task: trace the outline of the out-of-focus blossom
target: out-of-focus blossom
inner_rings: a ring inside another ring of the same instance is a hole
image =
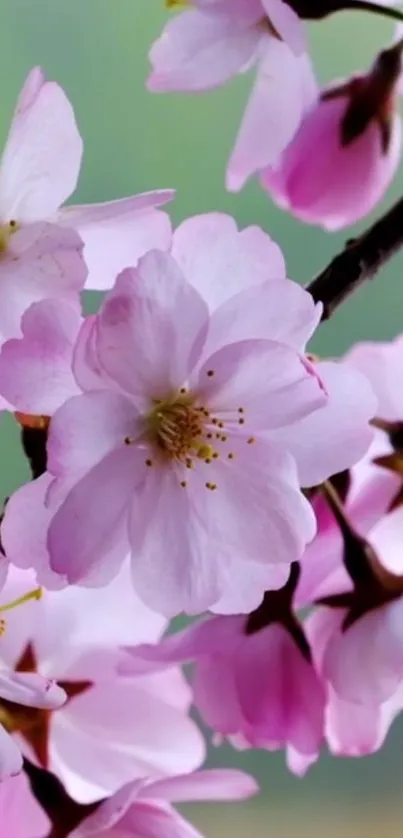
[[[280,0],[208,0],[194,0],[168,23],[159,39],[153,45],[150,52],[152,71],[147,85],[151,91],[178,91],[194,92],[213,88],[225,84],[231,77],[257,65],[257,77],[227,170],[227,185],[230,190],[239,190],[251,174],[273,163],[295,134],[304,113],[317,98],[317,90],[309,60],[305,52],[305,40],[301,22],[290,6]]]
[[[157,781],[143,781],[131,783],[122,788],[110,799],[102,803],[93,814],[86,818],[69,838],[86,838],[90,836],[102,838],[115,838],[122,836],[137,838],[202,838],[201,833],[195,829],[181,816],[175,810],[171,804],[193,801],[230,801],[247,799],[256,793],[258,787],[252,777],[240,771],[223,769],[201,771]]]
[[[331,86],[323,91],[319,100],[306,115],[294,137],[277,162],[262,174],[261,183],[279,205],[303,221],[321,225],[329,230],[335,230],[353,223],[369,213],[381,199],[392,180],[400,161],[402,125],[397,109],[397,85],[401,70],[401,43],[381,53],[368,73]]]
[[[70,795],[82,802],[96,800],[113,793],[129,780],[146,777],[158,777],[198,768],[204,756],[204,744],[199,731],[187,715],[191,697],[190,691],[179,671],[154,676],[126,678],[118,674],[121,644],[157,639],[165,624],[162,618],[147,610],[136,598],[130,585],[126,568],[113,584],[101,591],[89,591],[73,589],[57,592],[43,592],[40,602],[29,602],[7,614],[6,630],[0,639],[0,659],[7,668],[0,681],[0,718],[13,738],[3,733],[9,749],[5,752],[3,774],[19,769],[21,761],[17,744],[31,761],[52,771],[61,779]],[[7,601],[32,582],[32,574],[13,569],[1,594],[1,601]],[[59,695],[67,699],[65,706],[53,713],[30,709],[34,707],[56,708],[61,702]],[[57,680],[59,687],[51,687],[35,673],[37,669],[45,675]],[[23,709],[16,702],[27,704],[29,709]]]
[[[49,833],[51,825],[47,817],[31,793],[27,779],[22,773],[17,776],[4,780],[0,783],[0,838],[45,838]]]
[[[53,417],[49,437],[49,477],[21,489],[9,502],[1,534],[8,557],[26,568],[29,551],[36,567],[50,565],[71,583],[100,584],[119,570],[120,562],[130,548],[135,588],[146,603],[170,616],[182,610],[194,613],[213,606],[226,612],[249,611],[259,603],[266,588],[281,585],[288,568],[314,534],[314,519],[298,485],[309,486],[357,460],[372,439],[368,421],[376,409],[368,382],[353,369],[335,364],[311,365],[303,351],[320,315],[309,294],[283,277],[284,266],[277,247],[256,227],[238,233],[231,219],[207,216],[184,223],[175,236],[172,256],[155,251],[142,259],[137,270],[124,271],[96,317],[86,321],[75,351],[74,373],[85,393],[68,401]],[[272,580],[273,566],[283,570]]]
[[[1,282],[0,309],[4,318],[4,282],[15,284],[17,274],[22,290],[17,293],[31,296],[24,306],[47,295],[39,294],[39,286],[47,282],[49,289],[48,297],[60,295],[59,286],[75,278],[77,284],[85,279],[78,265],[71,262],[75,253],[77,262],[80,239],[84,241],[84,257],[89,270],[87,287],[109,288],[117,272],[127,265],[134,265],[142,254],[152,247],[168,247],[170,239],[170,223],[167,215],[154,209],[172,198],[172,191],[153,192],[107,203],[60,208],[76,188],[83,149],[72,106],[62,88],[54,82],[46,81],[42,70],[37,67],[30,72],[20,94],[1,161],[0,174],[0,264]],[[78,234],[62,227],[74,228]],[[49,293],[53,282],[55,293]],[[67,259],[69,249],[73,254]],[[4,325],[0,319],[1,332]]]
[[[238,748],[286,749],[288,766],[297,774],[303,774],[317,758],[323,738],[325,691],[310,661],[309,650],[296,623],[297,637],[276,619],[273,600],[268,600],[253,617],[261,620],[260,611],[267,607],[267,623],[256,628],[249,618],[242,616],[214,617],[193,625],[183,631],[167,637],[160,644],[140,646],[132,650],[131,659],[123,664],[124,671],[131,672],[152,670],[190,661],[196,663],[193,683],[194,703],[206,723],[217,733],[228,738]]]
[[[318,534],[303,556],[301,578],[296,598],[299,605],[319,601],[323,605],[308,619],[307,630],[316,663],[327,689],[326,734],[330,747],[336,754],[357,755],[373,752],[381,746],[392,722],[403,706],[403,665],[401,629],[403,614],[403,568],[401,546],[403,534],[402,478],[402,431],[403,409],[401,378],[403,344],[400,337],[393,342],[360,344],[349,353],[348,362],[368,376],[378,397],[377,435],[365,458],[347,475],[339,475],[333,485],[339,496],[344,522],[323,496],[313,500],[318,522]]]
[[[345,617],[345,610],[318,609],[311,615],[304,626],[312,648],[317,669],[323,676],[323,683],[326,690],[325,735],[330,752],[338,756],[361,757],[378,751],[382,746],[394,720],[403,708],[403,682],[394,690],[389,698],[380,701],[374,696],[374,700],[359,702],[346,698],[336,691],[331,681],[327,679],[324,667],[324,657],[327,652],[328,643],[332,641],[332,635],[336,636],[341,630],[341,625]],[[372,671],[377,662],[367,659],[366,664],[360,661],[360,667],[367,665]],[[368,626],[369,634],[367,639],[369,644],[375,639]]]

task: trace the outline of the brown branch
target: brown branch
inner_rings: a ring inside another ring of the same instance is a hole
[[[32,792],[41,807],[46,813],[52,825],[48,838],[67,838],[70,832],[74,829],[90,814],[98,807],[98,803],[86,805],[80,804],[70,798],[60,781],[50,772],[36,766],[28,760],[24,758],[24,770],[29,780]]]
[[[401,198],[383,217],[359,237],[348,242],[343,251],[336,256],[331,262],[306,288],[311,294],[316,302],[322,302],[324,307],[322,321],[329,319],[339,305],[366,281],[372,279],[375,275],[392,257],[403,245],[403,198]]]

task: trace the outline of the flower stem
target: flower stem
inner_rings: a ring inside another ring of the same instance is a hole
[[[397,9],[374,2],[374,3],[369,0],[349,0],[343,8],[351,10],[366,11],[375,14],[391,18],[399,21],[403,21],[403,13]]]
[[[316,278],[305,287],[311,294],[316,302],[323,302],[322,322],[329,319],[340,304],[365,282],[373,278],[378,271],[403,247],[403,198],[401,198],[388,212],[365,232],[355,239],[348,241],[345,247]]]

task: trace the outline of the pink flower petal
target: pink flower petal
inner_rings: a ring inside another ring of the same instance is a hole
[[[155,683],[146,677],[134,679],[126,678],[117,681],[116,676],[98,683],[90,690],[75,699],[54,721],[54,749],[58,756],[59,771],[72,797],[88,803],[91,795],[85,796],[80,787],[80,777],[85,776],[92,785],[104,791],[110,794],[133,777],[162,776],[190,771],[198,767],[205,758],[205,747],[203,738],[196,725],[184,712],[164,700],[164,682],[170,679],[170,673],[161,673]],[[108,731],[108,742],[105,741],[105,731]]]
[[[148,88],[153,91],[179,90],[188,91],[196,91],[219,86],[238,72],[253,59],[261,37],[259,29],[245,26],[244,21],[224,16],[204,14],[196,10],[182,13],[169,21],[160,37],[153,45],[149,55],[153,70],[148,80]]]
[[[12,838],[36,838],[47,835],[50,829],[50,822],[31,792],[28,780],[22,772],[19,776],[4,779],[0,766],[0,776],[2,780],[0,788],[0,821],[5,836],[12,836]],[[8,737],[13,749],[18,750],[12,739]]]
[[[283,279],[279,281],[273,280],[261,283],[258,287],[248,288],[232,296],[214,312],[211,318],[208,336],[204,350],[204,355],[219,348],[224,334],[227,344],[253,338],[268,339],[282,343],[292,347],[298,351],[304,351],[306,343],[312,335],[321,317],[321,305],[314,305],[312,297],[294,282]],[[278,314],[281,309],[282,317]]]
[[[160,798],[172,802],[178,802],[216,800],[230,800],[245,799],[257,793],[258,787],[256,781],[249,775],[241,771],[226,769],[214,769],[194,772],[190,774],[158,780],[145,786],[141,793],[141,798]]]
[[[125,446],[125,437],[136,438],[139,434],[139,419],[136,409],[126,397],[113,391],[100,390],[93,392],[85,393],[71,398],[55,413],[50,424],[48,443],[48,469],[54,476],[63,477],[79,476],[97,464],[111,452],[122,450]],[[126,446],[126,451],[130,458],[130,452]]]
[[[238,231],[236,223],[230,216],[215,212],[205,214],[187,219],[176,229],[173,237],[172,254],[189,282],[193,285],[207,303],[212,311],[241,291],[271,279],[283,279],[285,275],[285,263],[280,249],[264,231],[257,227],[251,227]]]
[[[272,439],[287,446],[296,460],[301,485],[307,486],[317,485],[331,475],[352,466],[364,455],[370,444],[373,434],[369,422],[376,412],[376,400],[368,381],[346,363],[320,362],[316,367],[328,393],[328,400],[326,404],[289,427],[276,429],[271,435]]]
[[[283,428],[306,416],[326,405],[327,397],[313,366],[308,365],[302,357],[287,346],[271,340],[246,340],[223,347],[206,360],[198,375],[197,389],[203,403],[208,405],[210,412],[224,421],[226,430],[249,435],[258,429],[269,430]]]
[[[152,398],[166,397],[167,393],[183,384],[198,355],[199,347],[204,339],[208,321],[208,314],[206,305],[200,296],[184,278],[171,256],[154,250],[141,259],[137,269],[124,271],[118,279],[115,289],[107,298],[100,312],[97,342],[98,357],[106,373],[123,388],[149,406]]]
[[[17,744],[9,734],[8,734],[0,723],[0,781],[3,781],[11,776],[17,775],[22,769],[22,756]]]
[[[76,123],[72,107],[61,87],[53,82],[45,82],[39,69],[34,69],[28,77],[19,99],[1,163],[0,190],[0,216],[6,220],[14,219],[24,224],[46,219],[54,214],[59,207],[75,189],[80,167],[82,152],[82,142]]]
[[[2,522],[1,531],[2,544],[12,564],[22,569],[34,568],[37,575],[39,584],[45,584],[50,588],[63,586],[63,578],[53,574],[49,567],[49,558],[46,541],[48,528],[51,518],[51,513],[45,504],[46,497],[51,480],[51,476],[46,473],[37,479],[20,487],[17,491],[12,494],[7,504],[4,518]]]
[[[171,223],[168,214],[153,208],[165,203],[173,197],[172,191],[166,190],[117,200],[102,204],[86,205],[63,208],[59,214],[60,224],[76,228],[84,243],[84,257],[89,271],[86,287],[102,290],[109,289],[114,283],[117,274],[127,267],[135,267],[140,257],[150,250],[155,249],[168,250],[171,240]]]
[[[296,57],[287,44],[273,37],[265,41],[256,81],[247,106],[236,142],[227,168],[227,188],[231,191],[239,191],[251,175],[274,163],[295,135],[307,106],[306,97],[306,62]]]
[[[45,300],[31,306],[24,314],[21,322],[22,338],[11,339],[3,345],[0,355],[0,390],[16,410],[31,414],[50,415],[71,396],[79,392],[71,368],[73,345],[77,336],[81,320],[77,311],[61,301],[53,300]]]
[[[365,342],[355,345],[349,352],[346,357],[347,362],[364,374],[372,384],[379,403],[378,414],[384,419],[390,421],[401,420],[403,416],[403,391],[396,385],[396,381],[400,379],[403,354],[403,337],[400,336],[389,342]]]
[[[29,707],[36,707],[48,709],[56,709],[64,704],[67,698],[66,693],[56,683],[42,677],[36,673],[30,672],[5,672],[0,671],[0,697],[4,700],[9,701]]]
[[[71,490],[51,521],[48,534],[48,545],[51,569],[66,576],[71,585],[91,579],[91,584],[96,584],[98,574],[106,570],[108,581],[116,576],[127,553],[126,529],[129,502],[134,488],[143,480],[146,468],[141,450],[123,446],[111,452],[81,478]]]
[[[151,468],[141,489],[133,499],[130,520],[130,542],[132,554],[133,579],[136,591],[146,604],[168,617],[182,612],[195,613],[203,611],[219,597],[220,565],[214,558],[214,539],[209,538],[207,522],[194,513],[192,496],[180,484],[180,479],[173,470]]]
[[[278,0],[261,0],[265,10],[271,23],[280,36],[282,40],[286,42],[296,55],[300,55],[305,51],[307,46],[305,33],[301,19],[288,3]]]
[[[0,336],[1,340],[19,336],[21,318],[26,309],[33,303],[50,298],[58,299],[78,308],[79,304],[78,295],[84,285],[87,273],[86,267],[82,256],[82,242],[74,231],[43,223],[31,225],[16,232],[12,238],[12,245],[2,259],[0,269]]]

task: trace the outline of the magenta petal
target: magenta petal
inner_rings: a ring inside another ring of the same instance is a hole
[[[270,742],[278,742],[279,746],[289,744],[299,753],[310,758],[317,757],[323,737],[324,725],[325,691],[312,665],[304,657],[287,631],[282,627],[273,625],[251,637],[243,644],[242,651],[237,657],[236,670],[236,681],[242,709],[246,719],[257,737]],[[265,665],[270,660],[270,666]]]

